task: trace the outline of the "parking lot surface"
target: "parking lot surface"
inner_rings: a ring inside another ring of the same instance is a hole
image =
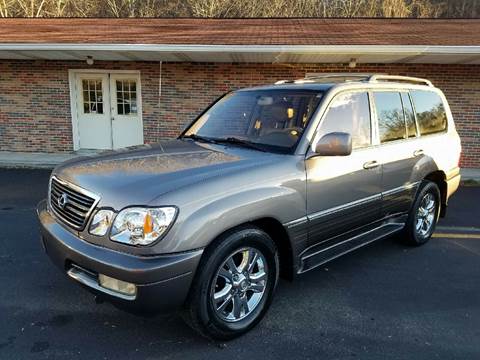
[[[300,277],[294,283],[281,280],[271,309],[259,326],[245,336],[227,343],[216,343],[205,340],[188,328],[176,314],[144,318],[125,313],[108,304],[96,305],[92,295],[66,278],[49,260],[41,248],[37,222],[34,209],[37,202],[46,196],[49,170],[0,170],[0,359],[40,359],[44,358],[95,359],[294,359],[480,359],[480,187],[463,187],[451,200],[447,216],[439,225],[436,237],[425,246],[417,248],[406,247],[393,238],[379,241]]]

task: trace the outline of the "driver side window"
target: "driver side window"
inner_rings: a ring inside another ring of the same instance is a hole
[[[357,149],[367,147],[371,144],[371,126],[369,100],[367,92],[354,92],[350,93],[343,93],[336,96],[331,103],[320,125],[319,134],[318,139],[324,135],[333,132],[343,132],[351,134],[352,138],[352,148]]]

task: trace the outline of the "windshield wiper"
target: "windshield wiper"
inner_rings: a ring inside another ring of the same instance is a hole
[[[222,138],[215,138],[205,137],[195,134],[191,134],[189,135],[185,135],[180,138],[185,139],[191,139],[195,141],[200,141],[208,143],[223,144],[231,144],[238,145],[259,151],[266,152],[265,149],[249,141],[234,137]]]
[[[259,146],[252,142],[238,138],[234,137],[229,137],[227,138],[214,138],[215,142],[220,143],[224,143],[238,145],[252,149],[263,152],[266,152],[266,150],[260,146]]]
[[[187,135],[181,136],[181,139],[191,139],[195,141],[199,141],[209,143],[217,143],[216,139],[215,139],[194,134],[189,134],[191,135]]]

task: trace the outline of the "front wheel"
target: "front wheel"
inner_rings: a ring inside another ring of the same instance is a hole
[[[406,242],[411,245],[417,246],[425,244],[431,237],[435,229],[439,214],[440,206],[440,192],[438,187],[434,182],[428,181],[424,181],[422,184],[411,210],[403,233],[403,237]]]
[[[189,325],[204,336],[215,339],[226,340],[234,338],[246,332],[256,325],[265,314],[271,302],[276,284],[278,279],[279,267],[278,253],[274,243],[268,234],[255,227],[244,227],[225,234],[208,247],[198,268],[187,302],[184,317]]]

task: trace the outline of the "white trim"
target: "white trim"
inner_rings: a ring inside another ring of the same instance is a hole
[[[138,76],[139,82],[139,92],[138,96],[139,102],[139,114],[142,127],[142,137],[144,136],[143,131],[143,112],[141,80],[141,72],[138,70],[118,70],[96,69],[88,68],[90,69],[68,69],[68,70],[70,101],[70,106],[72,126],[73,148],[74,152],[80,150],[80,138],[78,120],[78,113],[76,97],[76,75],[80,73],[123,74],[133,74]]]
[[[6,44],[0,44],[0,51],[106,51],[173,52],[229,52],[252,53],[295,53],[299,52],[306,53],[324,53],[347,54],[354,52],[360,54],[448,54],[480,54],[480,46],[476,45],[468,46],[447,46],[437,45],[433,46],[425,45],[193,45],[187,44],[183,45],[157,44],[89,44],[63,43],[44,43],[40,44],[30,43],[10,43]]]
[[[70,108],[71,114],[70,114],[72,125],[73,150],[76,151],[80,149],[80,140],[78,127],[77,104],[76,97],[76,93],[75,89],[76,85],[75,77],[76,71],[69,69],[68,72],[69,83],[70,103]]]

